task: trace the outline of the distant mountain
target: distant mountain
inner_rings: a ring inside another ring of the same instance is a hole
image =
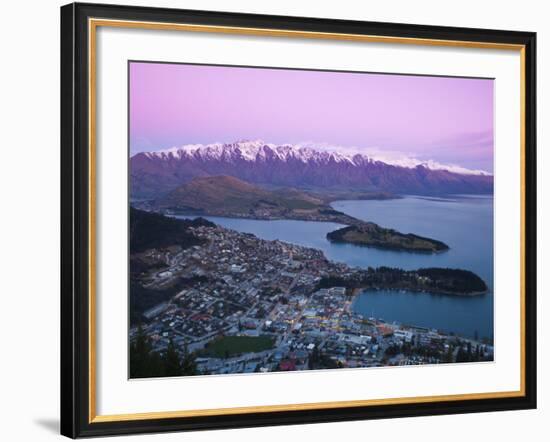
[[[352,224],[360,221],[333,209],[318,196],[299,190],[289,188],[270,190],[256,186],[231,176],[194,177],[190,182],[178,187],[167,194],[151,202],[140,203],[146,207],[156,210],[174,210],[186,213],[208,215],[262,219],[292,219],[316,221],[327,221]]]
[[[221,176],[233,176],[248,182],[266,187],[295,187],[307,189],[351,189],[372,192],[388,192],[400,194],[420,194],[425,195],[462,193],[477,194],[491,193],[493,189],[493,176],[479,171],[469,171],[465,169],[428,163],[404,166],[373,159],[361,154],[348,155],[305,147],[267,144],[262,141],[241,141],[228,144],[192,145],[155,152],[139,153],[130,158],[131,192],[133,198],[150,198],[165,194],[196,177]]]

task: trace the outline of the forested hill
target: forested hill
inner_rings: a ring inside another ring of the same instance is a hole
[[[326,238],[332,242],[357,244],[355,245],[375,247],[383,249],[407,251],[410,252],[440,252],[450,249],[445,243],[437,240],[412,234],[404,234],[392,229],[383,228],[374,223],[367,222],[356,225],[349,226],[327,233]]]
[[[350,288],[375,289],[391,289],[417,291],[422,291],[439,294],[466,296],[479,295],[488,292],[488,285],[477,275],[469,270],[445,268],[426,268],[415,270],[408,270],[386,267],[370,268],[357,271],[352,274],[345,276],[335,274],[322,278],[319,284],[320,288],[339,286]]]
[[[164,216],[160,214],[143,211],[130,206],[130,254],[137,253],[153,248],[160,248],[178,245],[185,248],[200,244],[203,242],[189,231],[189,227],[208,226],[213,227],[216,225],[205,219],[199,218],[192,220],[181,220]]]

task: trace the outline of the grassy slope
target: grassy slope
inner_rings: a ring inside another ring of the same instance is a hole
[[[199,177],[179,187],[164,197],[153,202],[152,207],[156,209],[170,209],[190,213],[218,216],[240,217],[262,219],[292,219],[336,222],[344,224],[353,224],[359,221],[352,217],[334,210],[321,197],[296,189],[264,189],[230,176]]]
[[[278,190],[272,191],[263,189],[233,177],[227,176],[218,176],[214,177],[195,178],[191,182],[184,184],[156,202],[156,206],[163,208],[179,208],[207,212],[222,209],[228,211],[234,211],[245,212],[260,206],[271,207],[279,206],[291,209],[310,209],[324,205],[322,200],[296,190]]]

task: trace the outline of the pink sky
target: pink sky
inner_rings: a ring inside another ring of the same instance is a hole
[[[130,154],[195,143],[232,142],[239,139],[261,139],[270,143],[317,143],[327,145],[405,156],[493,172],[493,80],[479,79],[352,73],[131,62],[130,67]]]

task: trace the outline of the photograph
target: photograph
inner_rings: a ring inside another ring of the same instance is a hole
[[[550,87],[541,87],[550,72],[550,21],[543,2],[528,0],[510,9],[495,0],[465,0],[453,7],[436,0],[380,2],[322,2],[230,0],[142,0],[75,2],[64,0],[6,2],[3,36],[2,103],[4,111],[2,171],[2,270],[5,313],[0,321],[4,359],[0,387],[4,417],[0,440],[50,442],[79,439],[138,442],[329,442],[349,440],[391,442],[518,442],[549,433],[550,382],[544,382],[544,365],[549,366],[550,321],[544,321],[550,298],[544,263],[550,263],[550,236],[542,226],[550,224],[550,199],[541,196],[550,186],[550,148],[550,130],[541,130],[541,108],[550,109]]]
[[[495,78],[304,69],[277,67],[200,64],[128,60],[128,375],[129,379],[284,372],[308,370],[388,368],[398,370],[407,366],[493,362],[498,348],[494,341],[494,136]]]
[[[534,409],[537,405],[537,278],[536,33],[528,26],[519,31],[495,18],[495,28],[483,26],[487,15],[467,28],[438,15],[433,21],[388,21],[388,17],[299,14],[264,13],[77,3],[61,7],[60,88],[60,433],[71,438],[164,432],[249,428]],[[28,256],[14,261],[28,274]],[[389,430],[370,434],[381,439],[393,433],[394,423]],[[439,438],[450,423],[432,432]]]

